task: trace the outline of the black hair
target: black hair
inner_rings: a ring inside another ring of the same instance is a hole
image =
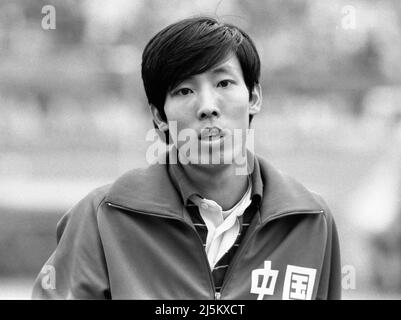
[[[236,26],[218,21],[210,17],[194,17],[179,21],[168,26],[156,34],[145,47],[142,57],[142,77],[148,102],[156,107],[163,120],[167,120],[164,110],[164,106],[167,92],[184,80],[191,76],[202,73],[222,62],[230,53],[234,53],[238,59],[241,67],[245,83],[248,89],[250,100],[254,86],[259,83],[260,71],[260,59],[254,43],[246,33]]]

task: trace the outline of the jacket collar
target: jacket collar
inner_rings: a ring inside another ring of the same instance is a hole
[[[291,177],[283,173],[275,168],[264,159],[258,156],[257,158],[259,163],[262,178],[264,186],[264,192],[260,209],[262,222],[274,215],[275,216],[288,213],[323,213],[325,209],[325,206],[319,196],[309,190],[300,183]]]
[[[132,211],[138,211],[143,213],[154,214],[174,218],[185,218],[184,209],[185,207],[180,194],[171,180],[166,163],[166,155],[164,154],[157,163],[153,164],[146,168],[139,168],[131,170],[119,178],[112,184],[106,197],[105,201],[125,208]],[[317,197],[298,182],[282,173],[276,169],[264,159],[259,156],[255,156],[255,165],[254,170],[260,170],[261,181],[263,182],[263,196],[260,207],[261,220],[262,222],[274,215],[278,215],[291,212],[318,213],[323,211],[323,207]]]
[[[178,191],[181,196],[181,199],[184,204],[188,204],[192,195],[200,195],[198,189],[193,184],[182,166],[178,160],[176,163],[170,163],[167,159],[168,167],[168,171],[171,181]],[[248,167],[248,173],[251,179],[252,184],[251,191],[251,199],[258,207],[263,196],[263,184],[261,176],[258,162],[253,153],[251,153],[248,149],[247,154],[247,163],[251,163],[253,165]],[[172,148],[171,153],[176,153],[178,149]],[[175,154],[174,158],[176,159],[179,157]]]

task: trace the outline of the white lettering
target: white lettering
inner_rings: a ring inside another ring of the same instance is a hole
[[[56,29],[56,11],[54,6],[50,5],[46,5],[42,7],[41,13],[46,15],[42,18],[41,25],[44,30],[52,30]]]
[[[342,28],[346,30],[352,29],[352,30],[356,28],[356,11],[354,6],[349,5],[342,7],[342,14],[344,15],[341,22]]]

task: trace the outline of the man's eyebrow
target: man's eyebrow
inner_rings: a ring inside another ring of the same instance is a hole
[[[211,70],[213,74],[214,73],[216,74],[225,73],[233,73],[234,71],[234,70],[231,66],[227,65],[223,65],[223,66],[216,67],[216,68]]]

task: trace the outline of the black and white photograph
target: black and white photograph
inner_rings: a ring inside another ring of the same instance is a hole
[[[401,300],[401,1],[395,0],[114,0],[1,0],[0,11],[0,300],[85,300],[228,301],[196,308],[163,303],[152,309],[153,316],[201,317],[243,314],[246,304],[228,304],[240,300]]]

